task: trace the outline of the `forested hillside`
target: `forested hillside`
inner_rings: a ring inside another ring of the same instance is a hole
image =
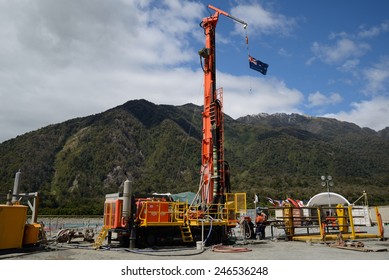
[[[22,192],[38,191],[41,196],[41,213],[62,214],[102,214],[104,194],[120,191],[125,178],[130,178],[138,195],[154,192],[171,192],[198,191],[202,129],[201,107],[191,104],[180,106],[156,105],[144,100],[134,100],[102,113],[49,126],[20,136],[0,144],[0,192],[4,194],[13,187],[14,174],[21,168],[22,174]],[[370,204],[389,204],[389,137],[388,128],[378,132],[334,119],[308,117],[295,114],[288,114],[262,115],[248,116],[235,120],[225,116],[225,157],[231,168],[232,190],[238,192],[247,192],[249,204],[256,193],[262,198],[261,203],[266,203],[266,197],[283,199],[289,196],[302,200],[307,199],[319,192],[326,191],[320,184],[320,175],[333,175],[335,185],[330,189],[341,194],[351,201],[355,201],[366,189]]]

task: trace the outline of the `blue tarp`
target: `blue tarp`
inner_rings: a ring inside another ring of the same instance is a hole
[[[184,193],[172,194],[174,201],[181,202],[188,202],[186,203],[191,204],[194,199],[196,195],[196,193],[190,192],[182,192]]]

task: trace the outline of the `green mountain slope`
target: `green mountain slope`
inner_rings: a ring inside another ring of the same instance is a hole
[[[18,169],[22,170],[22,192],[39,191],[42,197],[41,207],[44,213],[67,214],[101,214],[105,194],[120,191],[125,178],[130,178],[137,193],[166,192],[176,193],[186,191],[197,191],[199,180],[202,128],[201,107],[191,104],[180,106],[156,105],[144,100],[134,100],[100,114],[74,119],[31,132],[0,144],[0,192],[4,194],[13,187],[13,176]],[[226,115],[225,132],[225,157],[231,168],[231,180],[233,191],[248,192],[248,201],[257,192],[265,204],[265,197],[282,198],[289,196],[300,199],[308,199],[318,192],[327,191],[320,186],[320,175],[329,174],[333,176],[335,185],[331,190],[342,194],[352,201],[359,197],[363,190],[367,191],[371,203],[384,204],[389,202],[389,144],[387,129],[377,132],[333,119],[307,117],[299,115],[276,114],[249,116],[234,120]]]

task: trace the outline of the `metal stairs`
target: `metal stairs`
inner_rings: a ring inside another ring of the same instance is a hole
[[[192,242],[193,242],[193,238],[191,230],[189,225],[185,223],[185,224],[180,227],[181,231],[182,238],[183,242],[187,243]]]
[[[108,233],[109,229],[107,226],[103,226],[98,236],[95,240],[94,246],[92,246],[96,249],[99,249],[102,245]]]

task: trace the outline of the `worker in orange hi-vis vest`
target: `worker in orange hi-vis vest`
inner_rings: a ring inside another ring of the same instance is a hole
[[[262,211],[259,213],[257,213],[256,220],[255,219],[256,225],[256,233],[257,239],[265,239],[265,231],[267,218],[266,214]]]

